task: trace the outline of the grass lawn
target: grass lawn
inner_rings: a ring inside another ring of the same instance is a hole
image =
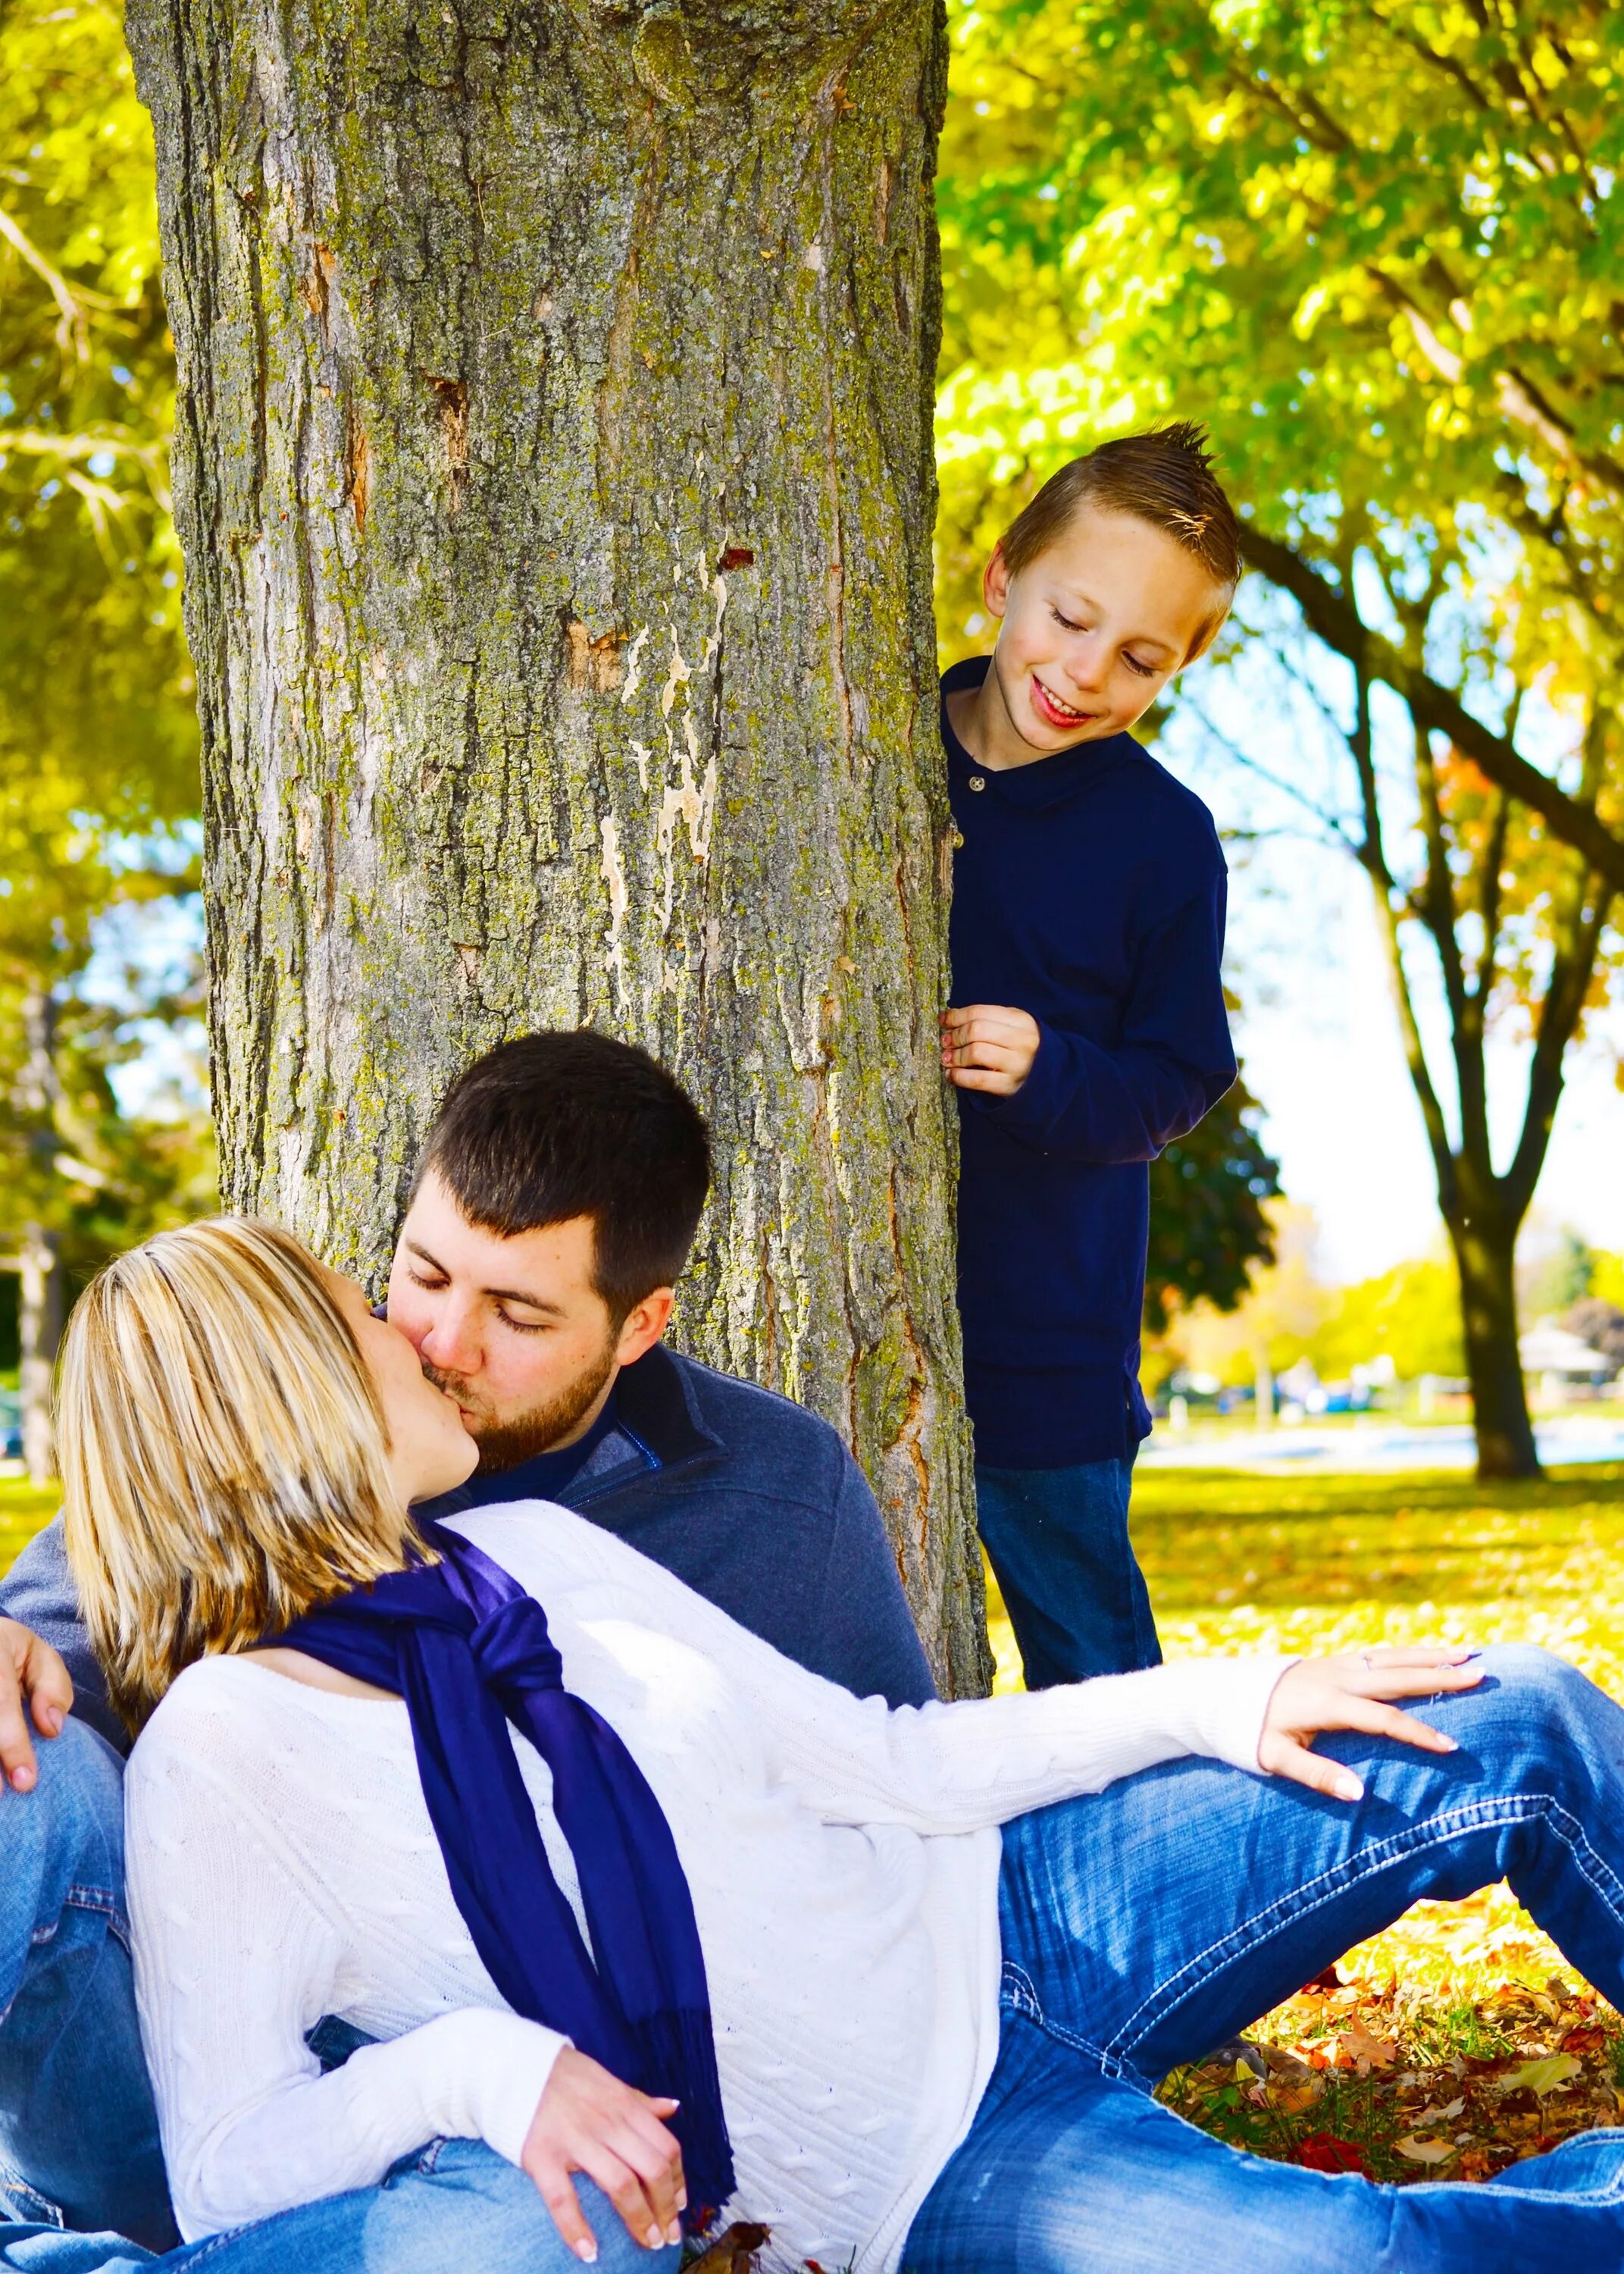
[[[1624,1467],[1560,1471],[1538,1485],[1485,1487],[1458,1475],[1286,1477],[1191,1471],[1142,1472],[1134,1492],[1134,1532],[1169,1655],[1190,1656],[1251,1650],[1333,1651],[1381,1641],[1527,1639],[1560,1649],[1624,1699]],[[1174,2073],[1162,2096],[1207,2128],[1263,2154],[1392,2178],[1483,2178],[1576,2130],[1624,2120],[1624,2022],[1579,1982],[1501,1886],[1461,1906],[1419,1905],[1395,1930],[1353,1952],[1252,2031],[1257,2050],[1237,2067],[1206,2066]],[[0,1480],[0,1571],[53,1510],[56,1494]],[[1019,1686],[1011,1637],[994,1599],[992,1627],[1001,1690]]]
[[[1193,1656],[1259,1649],[1327,1652],[1382,1642],[1530,1640],[1560,1651],[1624,1699],[1624,1469],[1600,1466],[1558,1472],[1537,1485],[1485,1487],[1457,1475],[1260,1477],[1237,1472],[1142,1471],[1134,1489],[1134,1533],[1169,1656]],[[1624,2024],[1581,1983],[1501,1886],[1462,1905],[1422,1905],[1259,2024],[1252,2064],[1177,2071],[1162,2090],[1170,2105],[1240,2145],[1328,2168],[1362,2168],[1385,2178],[1482,2178],[1574,2131],[1624,2118]],[[1002,1689],[1019,1686],[1013,1642],[995,1603],[992,1629]]]

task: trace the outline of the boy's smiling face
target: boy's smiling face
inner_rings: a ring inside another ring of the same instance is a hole
[[[1229,596],[1196,558],[1159,529],[1132,516],[1085,507],[1073,516],[1057,540],[1012,577],[999,550],[987,568],[984,588],[988,610],[1002,621],[994,659],[975,707],[976,757],[996,771],[1124,732],[1151,705],[1169,679],[1204,646],[1227,608]]]

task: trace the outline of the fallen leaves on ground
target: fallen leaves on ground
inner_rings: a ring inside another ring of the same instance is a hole
[[[1380,2180],[1485,2179],[1575,2133],[1624,2122],[1624,2022],[1585,1987],[1554,1976],[1538,1989],[1507,1982],[1477,1999],[1448,2003],[1394,1982],[1351,1976],[1328,1989],[1322,1980],[1281,2006],[1252,2033],[1267,2068],[1262,2078],[1245,2061],[1229,2059],[1177,2069],[1160,2089],[1163,2104],[1234,2145],[1324,2172],[1357,2172]]]

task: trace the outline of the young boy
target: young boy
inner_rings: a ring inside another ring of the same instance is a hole
[[[943,1068],[960,1092],[959,1288],[981,1529],[1033,1688],[1159,1663],[1162,1651],[1127,1527],[1132,1461],[1151,1422],[1137,1381],[1152,1158],[1202,1118],[1236,1079],[1221,979],[1227,873],[1210,814],[1126,732],[1222,627],[1241,571],[1238,529],[1197,427],[1185,424],[1108,442],[1050,478],[996,547],[984,576],[985,606],[1000,626],[994,654],[954,665],[943,678],[942,727],[959,838],[951,918],[952,1006],[943,1015]]]

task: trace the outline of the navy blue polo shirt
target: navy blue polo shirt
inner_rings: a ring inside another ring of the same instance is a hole
[[[1034,1016],[1041,1041],[1028,1079],[1012,1098],[957,1090],[960,1114],[959,1283],[967,1397],[981,1465],[1026,1469],[1062,1468],[1128,1456],[1151,1426],[1138,1380],[1148,1220],[1148,1163],[1192,1128],[1237,1076],[1221,979],[1227,870],[1207,808],[1124,733],[1003,772],[978,769],[950,726],[946,696],[981,683],[989,658],[956,664],[942,680],[942,731],[958,833],[951,926],[953,1005],[1013,1005]]]

